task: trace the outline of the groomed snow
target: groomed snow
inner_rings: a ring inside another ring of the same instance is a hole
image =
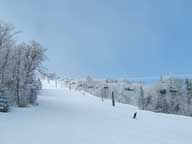
[[[140,111],[135,107],[123,104],[117,104],[115,108],[111,106],[111,101],[107,100],[103,102],[98,98],[91,95],[62,88],[57,89],[52,85],[46,84],[39,97],[39,106],[24,108],[15,108],[9,113],[0,113],[0,144],[192,144],[192,118],[190,117],[152,113],[154,112]],[[136,121],[132,119],[134,112],[138,112],[138,117]]]

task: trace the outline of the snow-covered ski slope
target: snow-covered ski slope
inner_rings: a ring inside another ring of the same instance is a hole
[[[192,144],[192,118],[190,117],[152,113],[154,112],[141,111],[134,107],[124,104],[117,104],[116,107],[112,107],[111,101],[107,100],[103,102],[98,98],[91,95],[62,88],[54,88],[54,85],[50,85],[46,84],[39,97],[39,106],[24,108],[15,108],[9,113],[0,113],[0,144]],[[138,112],[138,116],[136,120],[132,119],[134,112]]]

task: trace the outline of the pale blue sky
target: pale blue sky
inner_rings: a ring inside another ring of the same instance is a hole
[[[0,0],[0,19],[4,20],[15,25],[18,29],[24,32],[17,38],[25,40],[35,39],[40,41],[48,50],[47,55],[50,59],[46,64],[49,70],[63,75],[79,77],[89,75],[100,77],[116,77],[137,76],[159,76],[160,74],[169,72],[176,73],[192,73],[192,0]]]

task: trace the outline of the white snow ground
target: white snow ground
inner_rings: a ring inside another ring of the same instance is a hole
[[[141,111],[136,108],[135,107],[123,104],[119,104],[115,107],[111,107],[111,101],[107,100],[103,102],[98,98],[81,92],[70,91],[70,90],[60,88],[58,89],[54,88],[54,85],[48,85],[46,84],[39,97],[39,106],[24,108],[15,108],[9,113],[0,113],[0,144],[192,144],[192,118],[190,117],[152,113],[154,112]],[[138,115],[137,121],[132,119],[133,113],[137,111]]]

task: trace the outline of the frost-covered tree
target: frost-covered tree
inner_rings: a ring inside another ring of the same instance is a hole
[[[168,113],[177,114],[187,115],[192,116],[191,97],[191,80],[187,79],[187,80],[179,78],[170,77],[165,79],[164,79],[153,85],[148,88],[144,97],[144,109],[153,111],[158,112]]]
[[[35,41],[31,41],[30,43],[26,43],[16,44],[16,42],[13,37],[16,33],[14,27],[1,21],[0,22],[0,90],[2,94],[3,95],[9,98],[12,104],[16,104],[23,107],[34,103],[37,97],[38,91],[40,90],[41,86],[40,82],[36,77],[36,73],[41,70],[41,65],[44,59],[44,55],[45,51],[39,43]]]
[[[33,97],[37,97],[34,95],[38,93],[34,89],[37,84],[36,76],[35,74],[40,68],[42,62],[44,58],[44,53],[45,51],[38,42],[34,41],[33,41],[28,44],[24,43],[17,45],[16,49],[15,60],[16,61],[15,66],[16,66],[15,71],[15,77],[16,85],[15,89],[16,93],[17,101],[18,106],[25,106],[30,103],[34,103],[35,98],[30,98]],[[39,89],[37,88],[36,90],[38,91]]]
[[[1,21],[0,22],[0,88],[4,88],[7,82],[8,81],[4,81],[9,77],[10,71],[11,62],[14,60],[13,57],[13,53],[14,43],[13,38],[14,34],[15,36],[14,27],[5,23]]]

